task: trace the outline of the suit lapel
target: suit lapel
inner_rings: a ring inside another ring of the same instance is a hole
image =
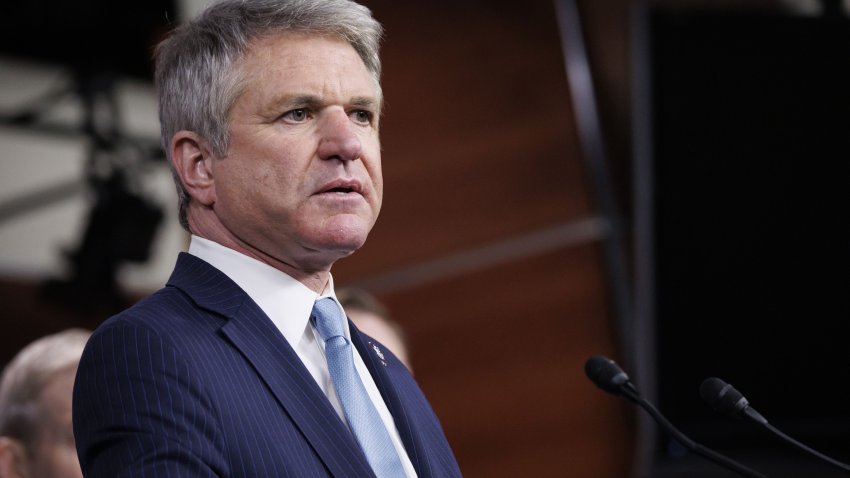
[[[185,291],[202,307],[230,318],[222,327],[221,331],[252,365],[256,372],[268,386],[277,400],[319,455],[334,477],[361,477],[374,476],[369,465],[350,432],[338,416],[295,352],[272,322],[248,295],[225,275],[205,262],[184,252],[178,259],[178,264],[169,283]],[[203,272],[204,281],[198,281],[199,272]]]
[[[385,355],[382,359],[379,354],[388,354],[384,347],[360,332],[349,319],[352,342],[360,354],[375,382],[387,406],[393,417],[395,424],[406,450],[419,478],[427,478],[432,476],[427,447],[423,442],[415,419],[404,405],[400,395],[400,391],[395,384],[400,383],[399,377],[395,377],[396,373],[409,374],[402,363],[393,357]]]

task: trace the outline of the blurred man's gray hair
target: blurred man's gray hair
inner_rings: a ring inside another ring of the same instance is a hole
[[[40,397],[45,387],[59,374],[74,369],[78,366],[83,350],[90,335],[90,331],[79,329],[69,329],[64,331],[37,339],[22,349],[4,369],[0,383],[0,436],[10,437],[21,441],[27,449],[31,450],[38,434],[40,421],[44,414],[39,408]]]

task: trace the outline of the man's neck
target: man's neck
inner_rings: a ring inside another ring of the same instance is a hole
[[[304,285],[318,294],[322,294],[329,283],[330,273],[330,266],[325,269],[319,268],[313,271],[295,266],[285,261],[278,259],[255,248],[247,247],[242,244],[238,241],[226,240],[219,240],[199,234],[194,234],[195,236],[200,237],[268,265],[286,274]]]

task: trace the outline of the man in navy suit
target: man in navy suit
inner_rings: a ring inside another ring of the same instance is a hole
[[[159,94],[163,141],[178,186],[181,222],[192,235],[188,253],[181,253],[167,286],[99,326],[87,344],[75,384],[73,420],[79,459],[86,476],[285,477],[455,477],[461,474],[438,420],[405,366],[388,350],[345,320],[334,293],[331,265],[361,248],[380,211],[383,190],[378,129],[382,102],[378,45],[382,29],[366,8],[346,0],[226,0],[208,7],[197,19],[176,29],[156,50],[156,81]],[[385,473],[372,465],[374,452],[362,442],[339,388],[324,333],[316,330],[314,303],[330,301],[343,324],[341,333],[354,349],[348,355],[376,420],[366,429],[387,438],[381,455],[399,466]]]

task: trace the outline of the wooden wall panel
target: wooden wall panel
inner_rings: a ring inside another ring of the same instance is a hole
[[[382,122],[383,162],[386,187],[383,213],[366,246],[348,260],[343,268],[367,275],[486,243],[496,239],[589,214],[590,207],[578,150],[553,7],[549,2],[395,2],[387,0],[367,2],[388,30],[383,51],[386,110]]]
[[[380,296],[409,334],[417,379],[438,413],[467,477],[564,476],[587,477],[622,477],[628,474],[630,426],[626,405],[596,389],[584,376],[583,365],[587,357],[598,352],[616,357],[599,264],[599,249],[594,245],[584,245]]]
[[[369,278],[398,274],[418,265],[441,261],[445,275],[390,284],[378,294],[409,334],[416,376],[442,421],[466,477],[494,478],[515,476],[600,478],[629,476],[632,456],[632,412],[626,404],[597,390],[584,376],[583,365],[588,356],[599,353],[617,357],[599,242],[586,242],[480,265],[479,269],[451,271],[453,259],[494,243],[518,241],[539,231],[594,218],[593,199],[581,158],[553,4],[538,0],[528,2],[482,1],[414,3],[376,0],[367,2],[388,31],[383,52],[386,111],[382,121],[383,161],[386,186],[384,210],[364,249],[335,265],[334,274],[339,285],[354,284]]]

